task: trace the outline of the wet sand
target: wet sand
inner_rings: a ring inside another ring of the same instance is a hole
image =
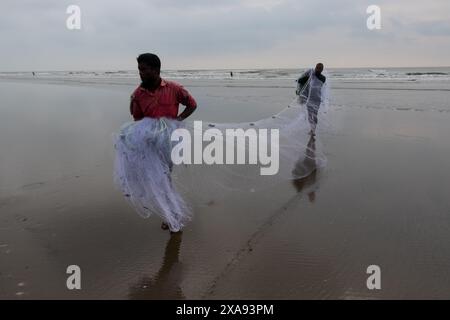
[[[135,86],[132,81],[120,81],[116,83],[28,79],[0,79],[0,299],[164,299],[168,298],[207,299],[349,299],[450,298],[450,154],[450,83],[409,83],[351,82],[333,83],[333,105],[317,137],[328,159],[328,166],[301,181],[291,182],[258,193],[217,198],[195,208],[195,217],[181,235],[171,236],[160,228],[159,218],[141,219],[112,185],[113,149],[111,134],[129,119],[128,109],[129,95]],[[194,118],[219,122],[256,120],[280,111],[292,100],[295,83],[286,80],[228,81],[183,80],[184,84],[197,99],[199,106]],[[82,272],[82,290],[70,292],[66,287],[66,267],[73,264],[80,265]],[[379,265],[382,273],[382,290],[368,291],[366,268],[371,264]]]

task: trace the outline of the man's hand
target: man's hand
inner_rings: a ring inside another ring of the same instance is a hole
[[[179,121],[181,121],[187,118],[188,117],[195,111],[196,107],[186,107],[182,113],[176,118]]]

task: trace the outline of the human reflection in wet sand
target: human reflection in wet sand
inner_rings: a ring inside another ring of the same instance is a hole
[[[308,142],[307,147],[306,154],[305,158],[298,160],[292,172],[294,176],[301,176],[306,174],[306,176],[298,179],[294,179],[293,183],[298,193],[303,192],[306,188],[315,184],[317,177],[317,168],[315,150],[316,152],[315,137],[311,136]],[[308,192],[308,197],[309,201],[313,203],[315,200],[315,190],[311,190],[313,191]]]
[[[131,287],[130,289],[129,298],[132,299],[144,300],[151,299],[185,299],[180,285],[182,278],[182,265],[179,261],[179,255],[182,236],[182,232],[172,233],[167,243],[165,250],[164,259],[160,269],[154,277],[143,277],[138,284]]]

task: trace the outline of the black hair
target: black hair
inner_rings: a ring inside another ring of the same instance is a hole
[[[137,62],[139,63],[142,63],[147,65],[158,70],[160,70],[161,66],[161,62],[158,56],[154,54],[150,53],[142,53],[144,54],[140,54],[137,58]]]

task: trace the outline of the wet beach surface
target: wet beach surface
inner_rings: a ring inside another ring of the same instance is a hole
[[[317,139],[328,159],[328,166],[301,181],[288,182],[258,193],[237,193],[196,205],[194,219],[181,234],[173,236],[160,229],[159,218],[141,219],[112,184],[113,154],[112,133],[130,118],[128,110],[129,96],[136,83],[128,80],[115,83],[67,82],[31,79],[17,80],[1,79],[0,85],[0,299],[108,299],[201,299],[274,299],[431,298],[446,299],[450,298],[450,150],[450,85],[444,82],[430,83],[337,82],[332,85],[332,105],[319,131]],[[285,80],[254,80],[228,81],[183,80],[182,82],[197,100],[199,107],[194,119],[222,122],[254,121],[280,111],[292,100],[295,83]],[[69,291],[66,286],[66,268],[74,263],[82,269],[82,290]],[[366,286],[368,265],[379,265],[382,273],[382,290],[370,291]]]

